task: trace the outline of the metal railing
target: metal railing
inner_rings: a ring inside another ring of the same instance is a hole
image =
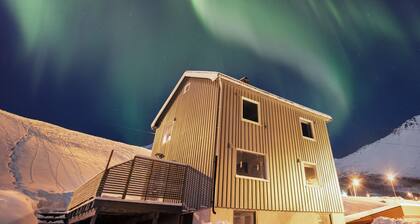
[[[212,183],[211,178],[188,165],[170,161],[162,160],[141,156],[137,156],[129,161],[113,166],[102,172],[84,184],[75,191],[68,207],[68,211],[95,197],[107,197],[127,200],[144,201],[152,201],[166,203],[181,204],[184,210],[196,210],[205,207],[211,207]]]

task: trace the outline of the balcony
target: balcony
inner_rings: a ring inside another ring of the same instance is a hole
[[[75,190],[72,198],[68,206],[68,216],[69,223],[73,223],[102,214],[124,215],[125,214],[151,214],[155,212],[171,214],[179,214],[186,213],[211,206],[212,187],[212,179],[188,165],[170,161],[162,160],[137,155],[134,159],[111,167],[100,173]]]

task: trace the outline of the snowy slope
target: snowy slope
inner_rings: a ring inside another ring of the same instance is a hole
[[[86,181],[105,168],[106,163],[111,150],[115,150],[111,165],[131,159],[135,154],[150,155],[150,150],[141,147],[133,146],[73,131],[43,122],[25,118],[0,110],[0,189],[3,193],[8,191],[9,198],[17,198],[10,196],[22,193],[31,198],[37,207],[63,207],[63,193],[72,191]],[[0,195],[0,202],[8,199]],[[52,201],[58,204],[51,204]],[[18,193],[9,193],[14,191]]]
[[[412,118],[403,123],[400,127],[396,129],[389,135],[371,144],[364,146],[354,153],[340,159],[336,159],[336,163],[337,169],[341,172],[351,172],[353,171],[374,174],[383,174],[388,171],[396,172],[398,176],[417,178],[420,178],[420,115]]]

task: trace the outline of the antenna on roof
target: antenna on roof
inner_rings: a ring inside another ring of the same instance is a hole
[[[239,81],[249,84],[249,80],[248,77],[244,76],[243,77],[239,79]]]

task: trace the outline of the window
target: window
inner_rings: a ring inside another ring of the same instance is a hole
[[[184,87],[183,90],[183,94],[187,93],[189,91],[191,84],[189,81]]]
[[[170,141],[172,137],[173,123],[170,124],[166,126],[165,125],[164,133],[162,139],[162,144],[165,144]]]
[[[317,173],[316,164],[313,163],[303,162],[303,169],[305,176],[305,180],[307,185],[318,185],[318,180]]]
[[[256,223],[255,218],[255,212],[251,211],[234,211],[234,217],[233,224],[254,224]]]
[[[244,97],[242,97],[242,116],[243,120],[248,121],[252,123],[256,123],[259,124],[259,103],[257,102]]]
[[[237,149],[236,152],[236,174],[240,176],[250,177],[255,178],[265,179],[267,178],[266,171],[266,162],[265,155],[261,154]]]
[[[313,122],[302,118],[300,120],[302,132],[303,137],[311,139],[314,139],[313,128]]]

